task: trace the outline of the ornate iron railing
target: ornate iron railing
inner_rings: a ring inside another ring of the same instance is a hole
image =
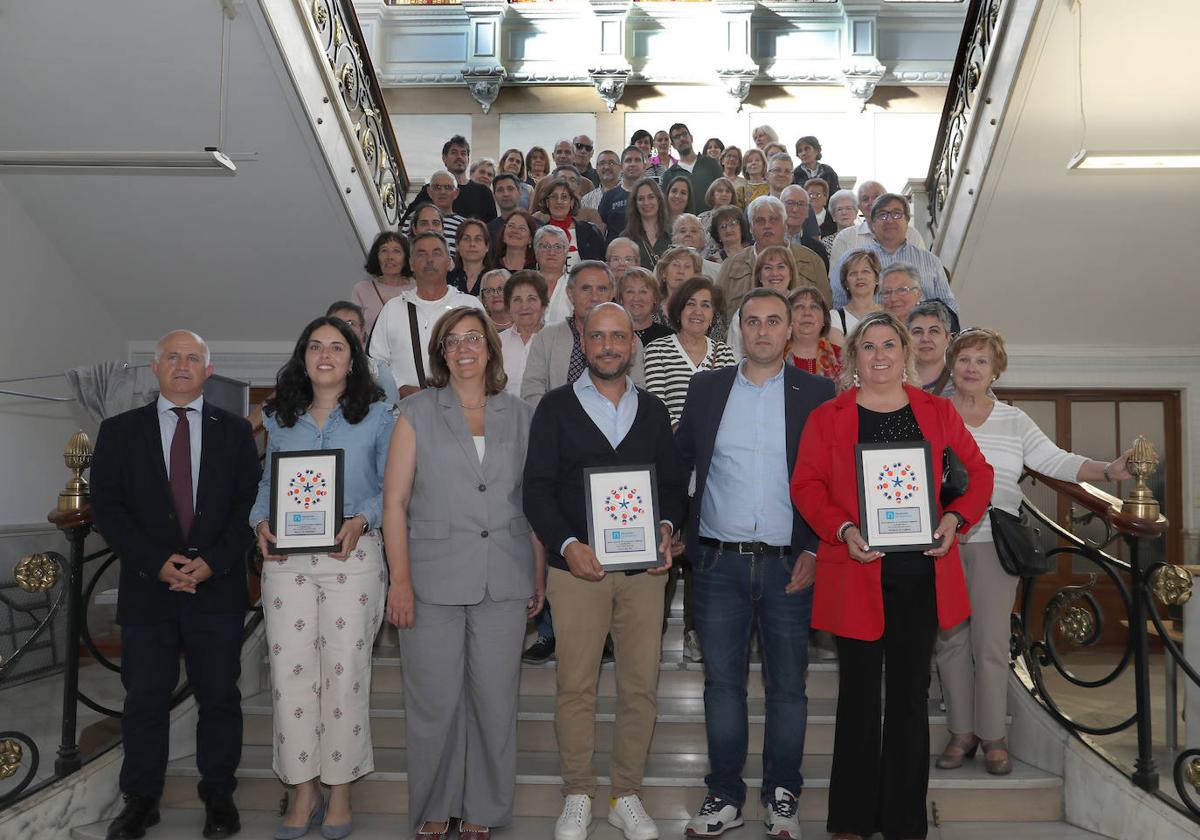
[[[1087,485],[1064,482],[1031,472],[1034,480],[1067,497],[1105,525],[1105,536],[1099,543],[1067,530],[1026,498],[1022,506],[1039,528],[1044,528],[1057,543],[1046,554],[1091,564],[1095,571],[1079,572],[1084,580],[1060,586],[1047,596],[1040,596],[1036,578],[1023,578],[1019,594],[1019,611],[1013,615],[1012,658],[1023,663],[1032,684],[1031,692],[1054,718],[1075,735],[1107,736],[1136,727],[1137,754],[1129,775],[1135,785],[1155,794],[1200,822],[1200,749],[1185,749],[1175,757],[1172,775],[1178,799],[1161,794],[1154,750],[1150,685],[1150,636],[1155,635],[1162,641],[1165,657],[1200,687],[1200,674],[1188,663],[1155,605],[1155,595],[1164,605],[1179,606],[1191,598],[1191,576],[1179,567],[1162,560],[1147,562],[1148,543],[1162,538],[1168,525],[1145,486],[1144,479],[1154,466],[1145,443],[1139,463],[1148,463],[1131,498],[1124,502]],[[1054,674],[1076,689],[1095,689],[1109,686],[1132,669],[1134,688],[1132,711],[1113,723],[1090,723],[1069,712],[1070,701],[1058,696],[1048,677]],[[1064,658],[1064,643],[1077,650],[1097,646],[1109,620],[1097,595],[1097,583],[1107,580],[1117,597],[1128,634],[1110,671],[1087,679],[1071,668]],[[1118,559],[1103,549],[1119,538],[1125,543],[1129,560]],[[1175,709],[1173,697],[1167,704],[1169,726],[1173,726]]]
[[[108,547],[85,554],[85,541],[92,529],[87,483],[81,474],[91,463],[91,443],[81,431],[70,440],[63,458],[74,474],[48,519],[62,531],[70,546],[69,557],[53,552],[29,555],[19,562],[14,571],[15,584],[25,593],[48,593],[58,590],[34,628],[6,660],[0,658],[0,686],[13,674],[22,657],[44,645],[41,638],[51,631],[60,612],[66,615],[67,626],[63,642],[63,676],[61,736],[52,776],[36,788],[31,787],[38,774],[42,758],[35,740],[23,731],[11,730],[0,732],[0,782],[21,776],[0,795],[1,810],[34,790],[65,777],[83,767],[78,740],[77,711],[80,703],[103,715],[120,719],[121,711],[106,707],[79,688],[80,644],[102,667],[119,674],[121,666],[107,657],[96,642],[88,622],[88,607],[105,572],[119,559],[114,550]],[[261,575],[261,558],[253,541],[247,538],[247,569],[251,578]],[[243,644],[251,637],[262,621],[261,605],[256,607],[243,628]],[[186,680],[172,696],[172,710],[193,693]],[[254,428],[255,437],[264,433],[261,424]]]
[[[935,141],[935,146],[926,180],[928,199],[929,228],[936,234],[962,150],[973,121],[977,91],[992,47],[993,38],[1004,0],[971,0]]]
[[[379,83],[371,61],[356,13],[350,0],[310,0],[309,13],[337,82],[340,97],[354,127],[357,142],[370,168],[369,173],[389,224],[396,225],[404,212],[409,181]]]

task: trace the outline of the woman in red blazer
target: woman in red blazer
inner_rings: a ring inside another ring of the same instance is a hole
[[[793,503],[819,538],[812,627],[834,633],[839,652],[839,696],[827,828],[837,839],[849,840],[880,832],[887,838],[925,838],[927,829],[925,801],[929,774],[928,693],[931,657],[938,627],[951,628],[969,616],[969,601],[955,535],[970,528],[984,514],[992,491],[993,473],[951,403],[906,383],[915,381],[911,344],[906,328],[888,312],[874,312],[863,318],[847,342],[843,370],[843,394],[813,411],[803,432],[791,485]],[[924,552],[881,552],[870,547],[859,530],[859,504],[855,449],[857,443],[898,443],[927,440],[932,450],[934,497],[940,493],[943,450],[951,447],[968,470],[968,492],[942,510],[934,535],[939,544]],[[880,680],[886,658],[886,710],[882,706]],[[882,743],[879,725],[881,710],[884,717]]]

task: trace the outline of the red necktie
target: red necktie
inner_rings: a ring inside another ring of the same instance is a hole
[[[171,409],[179,417],[170,448],[169,481],[175,509],[184,539],[188,538],[193,518],[192,471],[189,422],[186,413],[191,409],[184,407],[176,407]]]

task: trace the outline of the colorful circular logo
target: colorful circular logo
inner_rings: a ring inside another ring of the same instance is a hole
[[[647,512],[643,499],[638,489],[625,485],[621,485],[610,492],[604,500],[604,509],[612,521],[616,522],[623,526],[637,522]]]
[[[297,471],[288,484],[287,495],[298,505],[307,510],[329,495],[328,485],[321,472],[311,469]]]
[[[877,483],[875,489],[888,501],[899,504],[910,499],[921,490],[914,468],[909,464],[898,462],[882,467],[877,477]]]

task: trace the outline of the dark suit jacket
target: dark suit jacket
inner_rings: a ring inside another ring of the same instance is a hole
[[[740,365],[698,372],[692,378],[674,443],[686,468],[696,468],[696,488],[690,511],[686,553],[690,558],[699,556],[699,522],[702,503],[718,430]],[[834,386],[831,380],[805,372],[789,364],[785,364],[784,378],[788,475],[794,470],[801,435],[811,411],[834,396]],[[793,505],[793,524],[790,544],[795,555],[807,550],[815,554],[820,541]]]
[[[203,613],[242,612],[249,608],[244,557],[250,542],[248,515],[255,498],[260,472],[258,456],[248,421],[205,402],[202,409],[201,458],[193,524],[186,542],[176,518],[163,453],[156,402],[104,420],[100,427],[91,469],[91,506],[94,525],[121,560],[117,618],[120,624],[151,624],[174,617],[178,598],[196,598]],[[213,576],[198,586],[196,594],[172,593],[157,575],[169,556],[176,553],[191,557],[201,556],[213,571]]]
[[[581,258],[585,260],[595,260],[604,261],[606,247],[605,238],[596,226],[589,222],[576,218],[574,223],[576,232],[576,248]]]
[[[559,550],[569,536],[588,543],[587,512],[583,470],[589,467],[655,464],[658,484],[659,520],[669,520],[677,529],[682,519],[686,480],[672,442],[668,411],[660,399],[639,387],[637,413],[629,431],[615,450],[581,405],[571,383],[547,392],[536,407],[529,434],[530,444],[525,463],[523,494],[524,514],[545,546],[547,561],[552,567],[569,570]],[[652,531],[658,540],[657,526]]]

